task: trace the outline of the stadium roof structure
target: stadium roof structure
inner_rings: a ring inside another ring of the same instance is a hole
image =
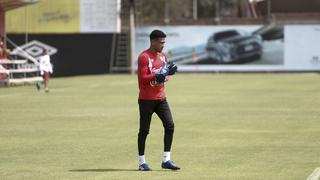
[[[6,11],[14,9],[25,6],[34,4],[39,2],[39,0],[0,0],[0,9],[4,11]]]
[[[318,0],[270,0],[271,2],[271,12],[274,13],[305,13],[316,12],[314,13],[320,12],[320,1]],[[261,4],[263,8],[261,9],[266,9],[267,3],[268,1],[266,0],[262,1],[258,0],[260,1],[254,0],[259,4]]]

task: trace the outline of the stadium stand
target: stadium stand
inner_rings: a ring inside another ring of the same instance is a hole
[[[37,60],[32,57],[26,52],[21,50],[25,56],[23,59],[18,59],[18,56],[12,56],[8,54],[4,54],[6,50],[6,43],[8,42],[14,46],[14,47],[18,48],[19,47],[12,42],[6,37],[3,42],[2,48],[3,54],[0,59],[0,85],[8,85],[21,84],[32,83],[42,81],[42,77],[39,75],[39,71],[37,65],[38,64]],[[5,37],[5,12],[14,9],[25,6],[34,4],[38,2],[38,0],[0,0],[0,12],[1,16],[0,21],[0,33],[1,37]]]
[[[38,68],[31,63],[30,64],[28,60],[13,60],[5,59],[0,61],[0,83],[6,85],[24,84],[38,82],[38,81],[42,81],[42,77],[39,76],[39,72]]]

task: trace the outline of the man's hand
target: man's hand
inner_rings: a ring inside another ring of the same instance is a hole
[[[165,80],[165,76],[162,74],[156,74],[156,78],[155,79],[156,83],[163,83]]]
[[[178,68],[177,65],[173,64],[175,63],[170,63],[170,65],[168,67],[169,70],[168,75],[173,75],[177,72]]]
[[[156,72],[155,79],[157,83],[163,83],[165,81],[166,77],[169,73],[169,70],[167,66],[166,68],[166,63],[163,63],[163,65],[159,72],[157,74]]]

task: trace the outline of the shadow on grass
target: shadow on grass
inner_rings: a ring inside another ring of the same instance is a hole
[[[78,169],[68,170],[71,172],[107,172],[122,171],[135,171],[139,172],[138,171],[137,169],[116,169],[110,168],[108,169]],[[154,171],[166,171],[164,170],[151,170]]]
[[[114,169],[110,168],[108,169],[78,169],[68,170],[71,172],[105,172],[120,171],[139,171],[136,169]]]

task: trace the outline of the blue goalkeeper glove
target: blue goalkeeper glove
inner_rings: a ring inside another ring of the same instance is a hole
[[[157,83],[162,83],[164,82],[166,77],[169,73],[169,70],[167,66],[166,68],[166,63],[163,63],[163,65],[159,72],[157,74],[156,72],[155,79]]]
[[[177,65],[173,64],[175,63],[170,63],[170,65],[168,67],[169,71],[168,75],[173,75],[177,72],[178,68]]]

